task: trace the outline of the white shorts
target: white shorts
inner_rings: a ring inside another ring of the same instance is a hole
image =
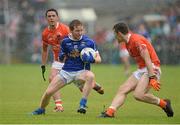
[[[133,75],[137,78],[136,79],[140,80],[140,78],[141,78],[143,74],[147,74],[148,76],[148,71],[146,67],[145,68],[139,69],[134,72],[133,71]],[[158,80],[160,80],[161,72],[161,71],[160,67],[154,66],[153,64],[154,72]]]
[[[73,82],[76,82],[74,83],[79,82],[78,76],[81,76],[79,75],[87,70],[73,71],[75,72],[68,72],[64,70],[61,70],[58,75],[59,75],[59,77],[63,79],[65,83],[65,84],[69,84]]]
[[[54,68],[60,70],[61,70],[64,64],[65,63],[57,62],[59,61],[54,61],[52,64],[52,68]]]
[[[119,51],[119,56],[122,57],[129,57],[129,51],[128,53],[127,49],[123,49]]]

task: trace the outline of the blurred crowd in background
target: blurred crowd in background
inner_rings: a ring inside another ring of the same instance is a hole
[[[41,33],[43,29],[47,23],[45,19],[45,11],[49,8],[51,8],[46,0],[1,0],[0,3],[0,64],[10,63],[41,63]],[[131,30],[141,34],[148,38],[155,48],[160,59],[163,64],[180,64],[180,1],[176,0],[172,0],[167,2],[167,6],[162,8],[159,5],[159,8],[151,10],[151,14],[150,20],[146,19],[140,14],[130,15],[124,18],[120,18],[121,12],[119,12],[119,16],[113,21],[116,22],[122,20],[127,22],[130,26]],[[96,42],[103,59],[103,63],[113,64],[117,64],[121,63],[119,60],[119,48],[117,43],[114,39],[112,29],[105,27],[96,26],[94,32],[91,36]],[[9,56],[9,63],[7,60],[7,56]],[[97,11],[97,18],[99,13],[101,13]],[[159,18],[156,18],[156,15],[159,15]],[[8,53],[7,49],[9,50],[9,54],[5,54]],[[9,14],[8,18],[6,14]],[[8,44],[5,43],[8,42]]]

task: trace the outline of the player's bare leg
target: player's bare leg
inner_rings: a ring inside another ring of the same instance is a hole
[[[85,75],[85,79],[86,77],[85,82],[83,90],[83,97],[86,98],[87,98],[90,93],[90,92],[92,89],[93,83],[95,83],[95,76],[91,71],[87,71]]]
[[[135,87],[134,95],[135,99],[139,101],[145,102],[147,103],[156,105],[162,108],[166,113],[168,117],[172,117],[173,115],[173,111],[172,109],[170,100],[165,99],[161,99],[158,97],[157,97],[150,93],[148,93],[149,89],[149,79],[147,74],[144,74],[139,81],[136,88]]]
[[[108,109],[99,116],[102,117],[114,117],[114,114],[117,109],[122,106],[125,101],[126,97],[128,93],[135,89],[136,86],[138,81],[137,80],[132,74],[125,83],[120,86],[117,92],[117,93]]]
[[[95,78],[94,74],[90,71],[85,71],[84,73],[80,75],[78,79],[81,79],[85,81],[85,82],[82,93],[82,98],[80,102],[80,105],[77,111],[77,112],[82,113],[84,113],[85,115],[86,111],[86,107],[88,106],[86,106],[88,95],[89,95],[91,90],[92,90],[93,83],[95,82]]]
[[[135,99],[139,101],[141,101],[152,104],[157,105],[158,105],[158,103],[160,99],[152,94],[147,92],[149,91],[149,79],[147,74],[144,74],[139,81],[135,89],[133,94]]]
[[[55,92],[53,96],[52,96],[56,106],[55,105],[54,112],[60,112],[64,111],[64,108],[63,107],[61,98],[60,93],[58,90],[57,92]],[[54,68],[51,68],[50,76],[49,79],[49,83],[51,83],[52,79],[58,74],[59,70]]]
[[[53,79],[44,93],[41,99],[40,106],[40,108],[36,109],[33,113],[32,111],[32,115],[40,115],[45,114],[45,109],[49,103],[51,96],[61,88],[65,86],[65,84],[63,80],[62,80],[58,75],[53,78],[55,79]]]
[[[43,96],[41,100],[40,107],[44,109],[45,109],[45,108],[48,104],[52,95],[54,95],[54,93],[55,93],[61,88],[65,85],[63,79],[62,81],[58,75],[56,76],[55,76],[49,85]]]

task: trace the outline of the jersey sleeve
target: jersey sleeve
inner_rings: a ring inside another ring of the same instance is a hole
[[[63,38],[69,34],[70,32],[69,27],[67,25],[63,24],[61,24],[61,28],[64,30],[62,30],[63,34]]]
[[[66,37],[70,32],[70,30],[68,26],[65,26],[66,30]]]
[[[145,45],[144,43],[140,41],[136,43],[137,50],[139,51],[140,54],[143,50],[147,49],[146,43]]]
[[[59,60],[62,61],[64,60],[65,56],[65,44],[64,40],[63,40],[60,46],[61,49],[59,53]]]
[[[87,39],[87,46],[94,49],[96,51],[98,51],[97,48],[95,41],[91,39]]]

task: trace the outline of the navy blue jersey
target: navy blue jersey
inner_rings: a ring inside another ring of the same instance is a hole
[[[74,40],[69,36],[64,38],[61,44],[61,52],[59,54],[59,58],[62,58],[60,57],[65,56],[66,58],[63,68],[62,68],[63,70],[71,72],[72,71],[78,71],[84,69],[90,70],[90,64],[87,64],[82,61],[80,57],[80,53],[83,48],[89,47],[95,50],[96,52],[97,50],[97,49],[94,41],[85,35],[83,35],[80,40],[76,41]]]

